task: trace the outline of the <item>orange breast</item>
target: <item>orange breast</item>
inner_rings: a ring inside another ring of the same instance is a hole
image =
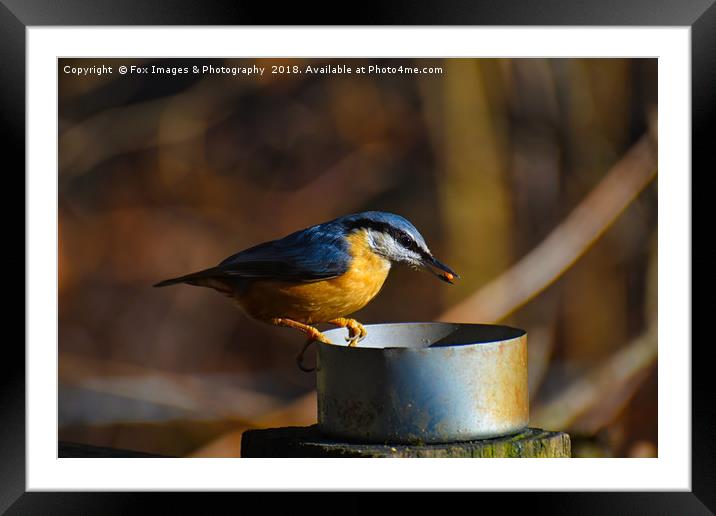
[[[376,296],[382,287],[390,269],[390,262],[372,252],[368,246],[366,231],[359,231],[348,237],[352,259],[349,269],[344,275],[335,278],[309,283],[295,283],[263,280],[254,282],[237,301],[247,313],[261,321],[279,317],[310,324],[322,322],[348,315],[362,308]]]

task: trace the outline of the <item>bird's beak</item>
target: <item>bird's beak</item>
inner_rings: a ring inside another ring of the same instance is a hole
[[[423,265],[425,269],[434,274],[443,281],[452,284],[454,279],[458,279],[461,277],[450,268],[435,258],[431,256],[423,261]]]

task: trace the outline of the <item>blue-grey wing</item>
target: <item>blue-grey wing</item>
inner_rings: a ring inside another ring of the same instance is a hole
[[[215,269],[223,275],[231,277],[272,279],[286,281],[309,282],[340,276],[348,270],[351,257],[346,243],[341,233],[319,225],[292,234],[279,240],[264,243],[240,252],[222,261]]]

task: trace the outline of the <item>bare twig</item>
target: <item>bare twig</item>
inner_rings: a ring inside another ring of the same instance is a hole
[[[562,430],[569,429],[577,419],[586,414],[593,408],[604,405],[603,400],[608,397],[613,398],[608,407],[610,414],[616,412],[630,398],[632,393],[641,382],[636,380],[657,361],[657,329],[655,323],[646,332],[616,353],[600,366],[574,382],[546,404],[536,408],[531,415],[529,424],[548,429],[552,428]],[[596,426],[607,423],[610,417],[599,417],[592,423],[586,433],[592,433],[597,430]],[[632,386],[626,390],[624,386]]]
[[[179,143],[201,135],[210,127],[221,122],[232,113],[228,106],[246,91],[235,87],[235,82],[229,79],[215,80],[204,79],[192,87],[178,94],[168,97],[150,100],[119,108],[110,108],[66,129],[61,135],[59,158],[63,178],[68,178],[85,173],[102,161],[123,153],[152,148],[162,145]]]
[[[558,279],[611,225],[656,175],[656,152],[647,136],[643,136],[611,170],[603,180],[561,224],[536,247],[511,268],[484,286],[475,293],[442,314],[440,320],[458,322],[483,321],[492,322],[503,319],[522,306]]]
[[[59,378],[62,385],[72,386],[103,394],[109,394],[126,398],[175,408],[209,416],[250,419],[273,415],[276,411],[285,410],[284,402],[280,398],[213,378],[208,375],[196,375],[181,374],[107,360],[92,359],[64,352],[60,356]]]

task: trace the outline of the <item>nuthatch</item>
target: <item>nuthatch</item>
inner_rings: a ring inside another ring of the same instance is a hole
[[[355,346],[368,332],[358,321],[345,317],[362,308],[376,296],[382,287],[393,263],[405,263],[414,268],[427,270],[449,283],[460,276],[433,256],[418,230],[406,218],[386,212],[369,211],[342,217],[295,232],[281,239],[260,244],[228,257],[217,266],[187,275],[163,281],[154,286],[159,287],[181,283],[212,288],[236,300],[239,306],[253,318],[271,324],[299,329],[309,338],[298,359],[300,367],[303,351],[313,341],[330,342],[313,324],[328,323],[349,329],[348,346]]]

